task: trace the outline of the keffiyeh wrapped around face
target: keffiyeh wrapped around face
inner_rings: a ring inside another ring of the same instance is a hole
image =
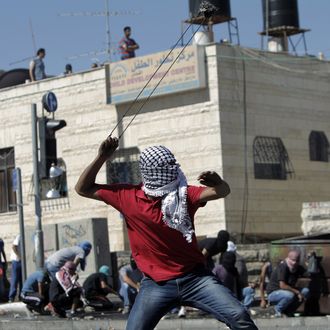
[[[190,218],[187,209],[187,181],[174,156],[169,149],[163,146],[156,146],[145,149],[141,154],[139,164],[143,182],[142,190],[148,195],[155,197],[162,197],[162,206],[163,220],[166,225],[181,232],[189,243],[192,241],[192,236],[194,232]]]

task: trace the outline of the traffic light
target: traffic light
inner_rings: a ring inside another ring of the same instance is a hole
[[[44,117],[40,117],[42,118],[38,118],[39,136],[40,159],[39,166],[39,178],[41,179],[49,177],[49,170],[52,164],[57,164],[57,146],[56,141],[55,132],[66,126],[65,120],[59,120],[51,119]]]

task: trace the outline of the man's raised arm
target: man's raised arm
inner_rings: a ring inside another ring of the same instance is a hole
[[[106,185],[95,184],[96,177],[100,169],[103,165],[105,161],[113,155],[118,146],[118,138],[112,138],[110,135],[107,139],[102,142],[99,148],[98,153],[96,157],[92,162],[83,172],[80,176],[77,183],[75,187],[76,192],[83,197],[95,199],[99,200],[98,194],[97,196],[96,191]]]
[[[205,171],[200,174],[198,178],[199,182],[208,187],[201,193],[200,197],[200,201],[201,203],[217,199],[226,197],[230,192],[230,189],[228,184],[223,180],[221,178],[216,172],[210,171]]]

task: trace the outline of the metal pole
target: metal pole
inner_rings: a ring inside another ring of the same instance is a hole
[[[32,104],[31,107],[32,129],[33,166],[34,193],[35,206],[35,210],[36,230],[34,240],[35,246],[36,266],[37,270],[41,270],[44,265],[44,251],[43,236],[41,218],[40,192],[39,183],[38,160],[38,153],[37,130],[37,115],[36,104]]]
[[[265,8],[266,12],[266,51],[269,51],[269,44],[268,46],[269,39],[268,41],[269,37],[269,30],[268,32],[269,28],[269,0],[266,0],[266,10]]]
[[[22,273],[22,278],[23,282],[27,279],[26,264],[25,242],[24,220],[23,208],[22,187],[21,170],[20,168],[16,168],[17,188],[16,193],[17,191],[17,203],[19,215],[20,238],[20,253],[21,257]]]
[[[109,5],[108,0],[105,0],[106,12],[106,25],[107,43],[107,48],[108,58],[109,64],[111,61],[111,41],[110,28],[109,15],[110,17],[109,9]]]

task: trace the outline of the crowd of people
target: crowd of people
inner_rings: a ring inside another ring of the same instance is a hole
[[[10,290],[5,291],[4,279],[6,279],[7,262],[6,255],[4,251],[4,242],[0,238],[0,284],[1,282],[0,292],[1,302],[13,302],[16,300],[20,300],[24,302],[29,310],[41,314],[50,314],[62,317],[71,317],[76,315],[78,309],[84,307],[89,306],[96,310],[114,310],[115,306],[113,302],[108,298],[108,294],[114,294],[123,300],[123,314],[128,314],[134,302],[136,296],[139,290],[139,284],[143,277],[142,273],[138,269],[132,257],[129,263],[120,268],[118,279],[118,293],[109,283],[110,275],[110,268],[106,265],[102,265],[97,272],[90,274],[81,285],[77,270],[84,271],[86,264],[86,260],[92,248],[91,242],[83,241],[77,245],[60,249],[52,254],[46,259],[44,269],[36,271],[29,275],[22,285],[22,278],[20,254],[20,239],[19,235],[15,239],[12,248],[12,266],[11,273]]]
[[[22,279],[20,259],[20,235],[14,238],[12,246],[11,260],[12,266],[10,287],[7,291],[5,283],[6,279],[7,261],[4,249],[4,242],[0,238],[0,298],[2,302],[8,301],[13,302],[16,296],[25,303],[30,310],[42,314],[49,313],[63,317],[75,317],[78,307],[89,306],[97,310],[114,310],[115,304],[108,298],[108,294],[114,294],[121,298],[123,306],[122,313],[129,314],[139,292],[143,274],[139,269],[132,255],[128,264],[124,264],[119,270],[118,277],[118,292],[109,284],[110,268],[104,264],[97,272],[89,275],[81,285],[78,278],[77,267],[84,272],[87,257],[92,249],[91,242],[84,241],[75,246],[60,249],[48,257],[43,271],[37,271],[29,275],[22,286]],[[296,288],[296,284],[299,277],[308,275],[305,268],[300,265],[300,254],[298,250],[290,250],[286,259],[280,262],[274,269],[269,261],[265,262],[261,269],[259,285],[260,293],[260,307],[265,308],[273,304],[275,310],[274,317],[280,317],[293,314],[301,303],[307,299],[310,293],[308,288]],[[205,257],[206,265],[223,285],[228,288],[243,305],[248,310],[255,301],[255,291],[257,283],[249,283],[247,268],[244,258],[238,254],[236,246],[230,239],[229,233],[222,229],[215,238],[207,238],[198,242],[199,248]],[[172,309],[170,313],[178,313],[179,317],[186,316],[185,306],[178,305]],[[9,299],[2,297],[7,294]],[[214,257],[218,255],[218,261]]]

